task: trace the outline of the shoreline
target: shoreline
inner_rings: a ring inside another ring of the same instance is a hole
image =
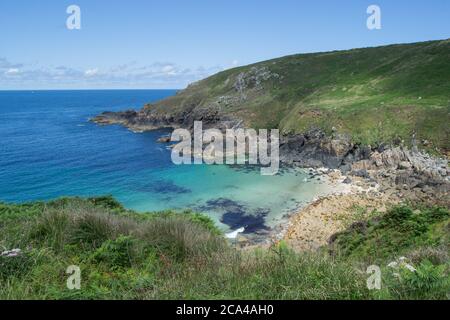
[[[314,251],[328,244],[329,240],[333,235],[346,229],[353,223],[384,213],[388,208],[401,202],[398,198],[390,196],[388,193],[380,191],[381,187],[377,182],[375,186],[371,183],[362,178],[349,184],[342,182],[349,177],[340,174],[339,172],[332,172],[328,177],[338,190],[328,195],[319,198],[306,206],[292,215],[289,220],[282,233],[278,234],[278,238],[283,241],[291,248],[296,251]],[[344,189],[340,189],[343,185]]]
[[[435,198],[429,195],[438,189],[430,189],[429,191],[410,189],[404,185],[400,186],[386,178],[387,173],[382,171],[370,171],[370,176],[377,176],[377,179],[352,176],[350,184],[343,181],[351,178],[344,175],[338,170],[325,169],[324,175],[336,189],[336,191],[321,197],[301,208],[289,216],[286,222],[271,239],[272,243],[284,242],[295,251],[316,251],[321,247],[326,246],[334,235],[347,229],[354,223],[370,219],[385,213],[393,206],[411,203],[422,203],[426,205],[435,205],[450,208],[450,199],[444,195],[449,193],[441,193],[444,197]]]
[[[353,144],[348,136],[336,134],[328,136],[318,131],[313,131],[304,135],[285,136],[280,146],[280,160],[284,165],[312,170],[330,183],[335,190],[285,214],[266,235],[241,235],[237,240],[240,248],[263,247],[283,241],[298,251],[316,250],[320,247],[327,244],[330,237],[350,226],[351,223],[371,218],[375,210],[380,215],[393,205],[407,201],[438,205],[450,208],[450,181],[448,165],[448,159],[435,157],[419,151],[415,146],[411,149],[402,145],[396,146],[381,145],[375,148],[368,146]],[[116,124],[123,125],[133,131],[143,131],[177,127],[168,123],[162,123],[154,119],[146,119],[142,122],[134,122],[137,111],[128,111],[119,113],[106,112],[90,120],[101,125]]]
[[[238,240],[241,249],[248,249],[256,247],[268,247],[282,241],[296,251],[313,251],[328,243],[328,239],[338,232],[342,231],[352,223],[364,217],[356,216],[353,211],[357,207],[365,207],[383,213],[391,206],[400,203],[399,199],[383,192],[380,184],[360,177],[353,178],[350,183],[344,182],[350,178],[342,174],[339,169],[318,168],[304,168],[307,170],[311,170],[325,180],[332,190],[324,195],[319,195],[311,201],[295,209],[284,215],[268,234],[267,238],[263,241],[252,241],[251,237],[242,236]]]

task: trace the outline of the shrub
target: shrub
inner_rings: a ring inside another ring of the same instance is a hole
[[[71,227],[70,234],[70,243],[78,243],[93,248],[97,248],[105,241],[114,236],[115,227],[114,225],[114,221],[107,215],[92,213],[85,213],[74,217]]]
[[[0,256],[0,280],[5,280],[10,277],[17,277],[19,278],[25,275],[30,270],[34,263],[33,258],[28,254],[23,253],[19,255],[14,257]]]
[[[173,218],[177,219],[184,219],[198,225],[208,231],[216,235],[221,235],[222,233],[213,220],[209,217],[205,215],[198,213],[193,212],[190,210],[186,210],[181,212],[171,211],[164,211],[156,213],[150,214],[145,215],[145,220],[149,220],[163,218],[169,219]],[[142,215],[139,216],[142,217]]]
[[[105,264],[113,270],[121,268],[131,267],[135,254],[135,249],[134,245],[136,240],[128,236],[120,236],[114,240],[107,240],[92,254],[91,259],[96,262]]]
[[[66,242],[67,228],[69,224],[69,220],[67,215],[63,212],[56,211],[48,211],[34,219],[29,223],[28,222],[29,230],[28,237],[31,242],[37,242],[44,245],[52,248],[55,250],[61,250]]]
[[[392,209],[383,216],[375,218],[366,222],[361,222],[353,225],[347,230],[332,237],[331,249],[334,254],[339,254],[345,257],[351,257],[372,262],[377,260],[384,261],[388,258],[402,254],[414,247],[437,247],[442,245],[441,241],[448,241],[445,236],[446,232],[442,230],[447,228],[450,215],[448,210],[443,208],[434,208],[413,210],[412,208],[405,206],[399,206]]]
[[[150,221],[146,222],[138,231],[140,237],[160,252],[176,261],[182,261],[187,258],[200,255],[206,255],[226,247],[226,243],[223,238],[216,236],[199,224],[193,222],[182,216],[173,216],[171,217],[156,217]]]
[[[408,257],[410,258],[413,263],[418,264],[425,260],[427,260],[436,265],[443,264],[447,263],[450,259],[449,252],[449,248],[444,245],[436,247],[424,247],[415,249],[408,253]]]
[[[120,202],[119,203],[116,199],[109,195],[109,196],[96,197],[86,199],[90,202],[95,206],[99,206],[107,209],[114,210],[125,211],[125,209]]]
[[[419,297],[424,296],[428,296],[429,293],[434,292],[434,294],[438,294],[441,292],[448,293],[450,289],[450,284],[448,275],[446,273],[446,269],[445,265],[440,265],[434,266],[431,262],[426,260],[421,263],[416,269],[416,272],[408,272],[405,270],[403,270],[401,278],[411,293]]]
[[[386,279],[387,285],[391,294],[391,298],[400,299],[448,299],[448,295],[450,292],[450,280],[448,266],[444,265],[433,265],[429,260],[423,260],[416,268],[417,271],[413,272],[405,268],[402,268],[397,276],[391,276]]]
[[[218,235],[222,234],[222,233],[211,218],[202,214],[188,212],[184,214],[186,214],[188,219],[192,222],[199,225],[205,229],[206,230],[216,235]]]

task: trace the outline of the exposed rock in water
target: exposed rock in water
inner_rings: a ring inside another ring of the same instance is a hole
[[[162,136],[164,137],[159,137],[161,138],[157,139],[157,142],[162,143],[169,143],[171,141],[171,137],[169,136]]]
[[[107,111],[89,120],[99,124],[122,124],[126,126],[128,126],[130,122],[131,123],[137,118],[138,114],[138,112],[134,110],[126,110],[128,111],[118,112],[111,112]]]

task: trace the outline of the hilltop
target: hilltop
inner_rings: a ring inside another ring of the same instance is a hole
[[[237,126],[257,128],[279,128],[284,136],[303,134],[313,129],[319,129],[328,135],[335,133],[350,135],[353,143],[374,146],[385,144],[416,144],[420,148],[439,154],[447,154],[450,150],[449,128],[450,114],[450,39],[445,40],[328,52],[292,55],[224,71],[192,84],[174,96],[145,106],[140,112],[130,111],[123,113],[105,113],[95,120],[105,123],[117,122],[142,130],[165,126],[172,127],[191,127],[194,120],[203,120],[204,124],[222,128]]]

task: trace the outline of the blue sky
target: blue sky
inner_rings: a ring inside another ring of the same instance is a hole
[[[189,83],[224,69],[291,54],[450,38],[450,1],[446,0],[316,0],[312,1],[294,0],[79,0],[1,0],[0,5],[0,89],[84,89],[107,88],[183,88]],[[377,4],[381,9],[382,30],[368,30],[366,26],[367,15],[366,10],[370,4]],[[81,8],[81,30],[67,30],[66,25],[67,16],[66,8],[73,3]]]

